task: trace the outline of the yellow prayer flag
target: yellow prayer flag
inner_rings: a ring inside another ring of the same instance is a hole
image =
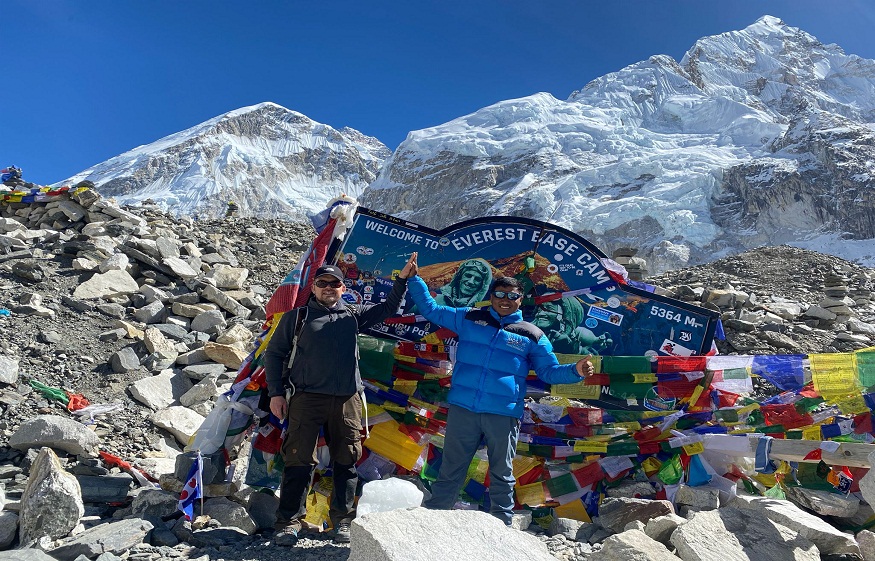
[[[535,482],[530,484],[521,486],[515,486],[516,497],[519,503],[525,505],[532,507],[541,506],[546,502],[546,496],[542,482]]]
[[[631,422],[622,422],[614,423],[614,427],[621,428],[625,429],[630,432],[636,431],[641,429],[641,424],[635,420]]]
[[[312,492],[307,498],[306,502],[307,506],[307,513],[305,517],[306,521],[323,529],[325,521],[330,523],[329,510],[330,510],[329,501],[329,497],[320,493]]]
[[[646,475],[649,477],[658,472],[662,464],[659,460],[652,456],[650,456],[643,461],[641,465],[644,470]]]
[[[807,440],[821,441],[821,426],[810,426],[808,427],[802,427],[802,439]]]
[[[808,354],[811,367],[813,381],[815,390],[825,399],[841,398],[861,392],[858,382],[856,356],[852,353],[828,353],[824,354]]]
[[[633,383],[657,383],[658,380],[655,374],[649,373],[634,373],[633,376]]]
[[[558,506],[553,509],[556,517],[565,518],[591,523],[591,519],[586,510],[581,500],[575,500],[563,505]]]
[[[696,386],[693,392],[688,401],[688,403],[693,404],[697,403],[704,389],[703,386],[699,385],[700,386]]]
[[[419,400],[411,397],[408,401],[408,405],[413,406],[420,409],[424,409],[433,412],[438,411],[439,407],[438,405]]]
[[[512,468],[515,479],[518,479],[540,464],[539,460],[533,457],[519,456],[515,456],[512,461]]]
[[[396,379],[393,385],[393,389],[410,396],[416,391],[418,382],[415,380],[404,380]]]
[[[399,424],[392,419],[373,426],[370,431],[370,437],[364,441],[364,446],[376,453],[408,470],[413,470],[417,463],[425,447],[421,446],[399,431]]]
[[[572,384],[555,384],[551,385],[551,395],[582,400],[594,400],[599,398],[601,394],[601,385],[587,385],[585,381]]]
[[[687,455],[695,455],[704,452],[704,446],[703,442],[699,441],[694,443],[682,446]]]
[[[607,442],[599,442],[588,440],[578,440],[574,442],[574,450],[578,452],[599,454],[600,453],[607,453]]]
[[[441,344],[442,342],[440,338],[436,335],[436,332],[432,332],[427,335],[423,338],[423,341],[430,344]]]
[[[869,408],[861,392],[840,398],[828,399],[827,401],[838,406],[841,412],[847,415],[855,415],[868,412]]]

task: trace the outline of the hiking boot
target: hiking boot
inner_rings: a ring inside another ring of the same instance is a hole
[[[334,541],[336,543],[350,543],[350,522],[342,522],[338,524],[335,530]]]
[[[290,522],[283,524],[278,522],[275,526],[275,532],[273,538],[275,544],[279,546],[292,547],[296,545],[298,541],[298,535],[301,529],[300,522]]]

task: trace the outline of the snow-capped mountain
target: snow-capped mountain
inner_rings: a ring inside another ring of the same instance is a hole
[[[679,62],[661,54],[595,80],[563,101],[545,93],[499,103],[433,128],[410,132],[360,199],[363,205],[433,227],[443,227],[467,218],[489,215],[521,215],[549,221],[584,235],[607,252],[622,246],[636,247],[654,272],[705,262],[752,247],[786,243],[875,264],[875,61],[845,54],[838,45],[823,45],[812,36],[767,15],[745,29],[700,39]]]
[[[71,185],[83,180],[91,180],[102,195],[115,197],[120,203],[129,204],[149,199],[173,214],[212,217],[224,214],[228,201],[236,202],[241,215],[302,219],[306,214],[322,211],[329,200],[343,193],[356,197],[375,178],[381,165],[391,154],[390,150],[376,139],[349,128],[338,130],[276,104],[269,102],[232,111],[191,128],[129,151],[90,168],[58,184]]]

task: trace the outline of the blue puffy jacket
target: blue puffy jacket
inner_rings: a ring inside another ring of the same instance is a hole
[[[526,391],[526,375],[533,369],[540,378],[550,384],[579,382],[581,378],[577,375],[574,364],[559,365],[549,341],[540,329],[523,320],[521,311],[502,317],[491,307],[479,308],[454,308],[438,305],[431,296],[424,281],[418,276],[409,279],[408,292],[420,313],[430,321],[456,332],[459,340],[448,402],[477,413],[489,413],[520,418],[523,414]]]

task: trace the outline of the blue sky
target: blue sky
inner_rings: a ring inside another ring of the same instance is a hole
[[[0,85],[0,168],[13,163],[24,169],[24,179],[41,184],[53,183],[139,145],[146,144],[239,107],[270,100],[337,128],[349,125],[395,149],[409,131],[437,125],[499,101],[546,91],[563,100],[590,80],[658,53],[680,59],[699,37],[747,27],[765,13],[811,33],[824,43],[838,43],[847,53],[875,59],[875,3],[855,0],[693,1],[480,0],[360,1],[86,0],[3,0],[0,52],[4,79]]]

